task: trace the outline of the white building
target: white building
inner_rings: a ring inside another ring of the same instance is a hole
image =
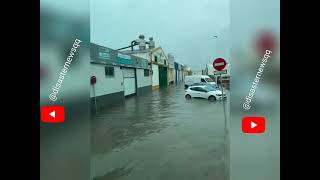
[[[135,95],[139,96],[149,92],[151,92],[151,77],[147,59],[132,56],[124,54],[115,50],[94,44],[91,44],[91,56],[90,73],[91,77],[96,76],[96,84],[91,85],[90,94],[92,105],[97,104],[98,108],[104,106],[108,106],[116,104],[125,102],[125,97]]]
[[[120,51],[123,53],[134,56],[135,57],[139,57],[144,59],[148,59],[148,64],[152,71],[151,75],[152,77],[152,89],[154,90],[158,89],[163,86],[167,86],[168,84],[167,75],[168,77],[168,58],[165,53],[161,47],[160,47],[155,48],[142,50],[130,50]]]

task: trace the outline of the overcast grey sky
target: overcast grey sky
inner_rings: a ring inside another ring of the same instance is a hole
[[[204,68],[206,63],[212,62],[212,58],[227,56],[227,38],[229,26],[229,0],[158,0],[154,1],[148,0],[91,0],[90,19],[91,42],[115,49],[128,46],[132,40],[137,39],[139,34],[144,34],[147,40],[152,35],[157,46],[161,46],[166,53],[171,53],[175,56],[175,60],[181,64],[185,64],[193,69],[200,69]],[[218,41],[211,36],[218,35]]]

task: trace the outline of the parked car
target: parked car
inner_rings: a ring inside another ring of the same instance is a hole
[[[197,83],[204,83],[213,85],[217,84],[208,76],[206,75],[193,75],[189,76],[186,76],[185,79],[185,88],[187,88],[191,85]]]
[[[225,99],[226,98],[226,94],[224,92],[222,96],[222,91],[217,89],[214,89],[213,87],[205,85],[200,85],[198,86],[192,86],[188,87],[185,91],[185,97],[186,99],[197,98],[202,98],[210,100],[208,101],[213,101]]]

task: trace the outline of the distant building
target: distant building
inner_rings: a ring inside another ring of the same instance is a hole
[[[126,54],[131,55],[142,58],[148,59],[148,63],[152,71],[152,88],[153,90],[158,89],[161,87],[166,87],[168,84],[168,74],[169,60],[165,53],[161,47],[157,47],[157,48],[148,49],[144,50],[135,50],[133,51],[129,50],[121,51],[121,52]]]
[[[192,73],[192,75],[202,75],[203,74],[203,70],[193,70]]]
[[[176,84],[181,84],[179,83],[183,82],[183,76],[182,78],[183,71],[182,73],[182,68],[181,64],[180,64],[176,62],[174,62],[175,66],[175,80]]]
[[[188,66],[184,65],[183,68],[183,78],[184,80],[186,75],[187,77],[190,73],[190,68]]]
[[[152,69],[158,70],[158,74],[159,76],[158,78],[160,87],[166,87],[168,84],[168,76],[169,62],[168,58],[165,53],[161,47],[158,47],[150,50],[150,55],[152,62]],[[155,76],[157,76],[157,72],[155,72]]]
[[[170,54],[168,54],[168,62],[169,66],[168,75],[168,83],[170,84],[174,84],[175,78],[175,71],[174,60],[174,56]]]

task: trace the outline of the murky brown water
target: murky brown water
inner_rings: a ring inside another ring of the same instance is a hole
[[[224,128],[224,120],[222,104],[221,102],[212,103],[204,99],[196,99],[186,100],[184,97],[184,89],[183,85],[178,85],[153,92],[142,97],[133,97],[126,99],[125,105],[122,105],[100,111],[96,118],[92,120],[92,135],[91,142],[92,146],[91,175],[94,180],[127,180],[131,179],[136,180],[200,180],[213,179],[222,180],[227,179],[227,169],[226,156],[227,154],[224,137],[225,133]]]

